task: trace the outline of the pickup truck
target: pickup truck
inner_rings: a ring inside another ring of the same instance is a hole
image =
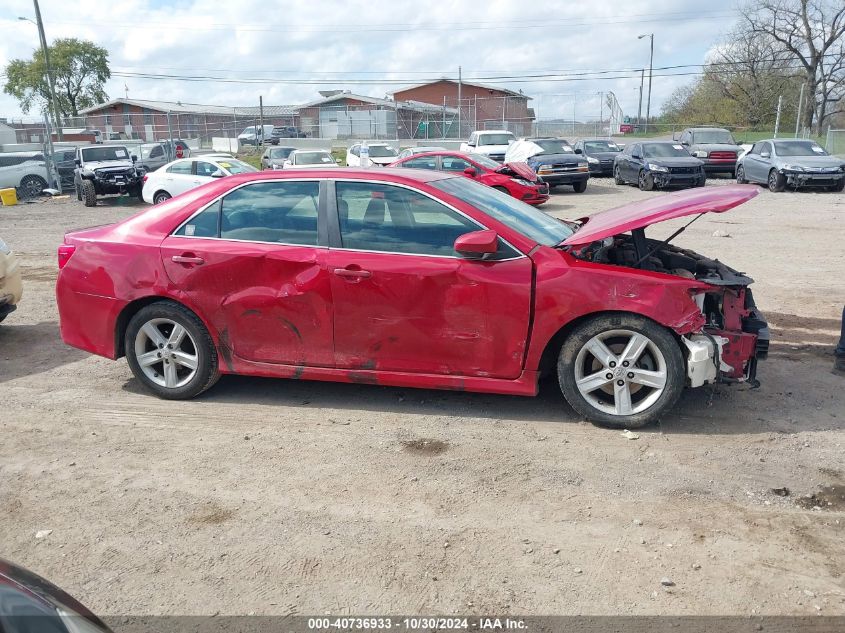
[[[504,162],[506,152],[510,144],[514,142],[516,138],[512,132],[505,130],[486,130],[473,132],[467,142],[461,144],[460,149],[461,152],[473,153],[485,155],[498,162]]]

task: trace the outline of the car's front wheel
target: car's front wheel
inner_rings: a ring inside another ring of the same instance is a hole
[[[96,206],[96,189],[94,183],[90,180],[85,179],[81,183],[81,193],[84,206],[88,207],[92,207]]]
[[[768,179],[768,187],[771,192],[782,192],[785,188],[785,177],[774,169],[772,169],[769,174]]]
[[[132,317],[126,329],[124,341],[127,360],[133,374],[146,388],[165,399],[188,399],[198,395],[213,385],[219,377],[217,352],[209,333],[198,317],[182,305],[169,301],[162,301],[145,306]]]
[[[585,180],[583,181],[577,182],[573,184],[573,189],[575,193],[582,193],[586,190],[587,186],[587,181]]]
[[[745,176],[744,167],[741,165],[736,168],[736,182],[739,184],[747,184],[748,182]]]
[[[654,188],[654,180],[651,174],[644,170],[639,171],[638,186],[640,190],[645,191],[652,191]]]
[[[29,198],[34,198],[40,195],[48,186],[46,181],[41,177],[37,175],[28,175],[21,180],[20,186],[22,197]]]
[[[617,165],[614,169],[613,173],[614,179],[615,184],[620,185],[626,184],[624,180],[621,176],[620,168]]]
[[[615,428],[634,428],[643,426],[657,419],[674,405],[682,391],[685,379],[684,363],[679,344],[668,330],[649,320],[633,314],[613,314],[597,316],[581,323],[568,336],[561,349],[558,360],[558,380],[564,396],[573,409],[591,421]]]

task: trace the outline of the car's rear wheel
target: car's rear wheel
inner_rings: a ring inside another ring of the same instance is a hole
[[[576,193],[582,193],[586,190],[587,186],[587,181],[585,180],[583,181],[577,182],[573,184],[573,191]]]
[[[769,174],[768,179],[768,187],[771,192],[782,192],[785,188],[785,177],[774,169],[772,169]]]
[[[20,187],[22,197],[29,199],[39,196],[48,185],[44,178],[37,175],[28,175],[21,180]]]
[[[219,377],[217,351],[207,329],[196,315],[185,307],[171,301],[163,301],[146,306],[133,316],[127,327],[124,341],[127,360],[134,375],[148,389],[160,397],[167,399],[186,399],[195,397],[213,385]]]
[[[652,175],[644,170],[640,170],[638,178],[638,186],[640,190],[645,191],[652,191],[654,188],[654,181]]]
[[[159,191],[154,194],[153,200],[153,204],[160,204],[168,200],[172,197],[168,192],[164,191]]]
[[[739,184],[746,184],[749,182],[745,177],[744,167],[740,165],[736,169],[736,182]]]
[[[578,325],[568,336],[561,349],[558,361],[558,377],[561,389],[568,403],[579,413],[593,422],[616,428],[634,428],[643,426],[657,419],[674,405],[682,391],[685,379],[684,363],[679,344],[668,330],[655,323],[637,315],[614,314],[594,317]]]
[[[618,166],[615,166],[613,172],[614,180],[616,185],[621,185],[625,184],[625,182],[621,176],[621,174],[620,170]]]
[[[83,180],[81,184],[81,193],[84,206],[88,207],[92,207],[96,206],[96,190],[93,182],[89,180]]]

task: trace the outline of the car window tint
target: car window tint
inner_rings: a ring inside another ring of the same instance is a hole
[[[199,176],[210,177],[214,173],[220,170],[219,167],[211,163],[204,161],[196,161],[196,175]]]
[[[469,162],[462,158],[449,156],[444,156],[442,159],[442,171],[463,172],[466,168],[475,167]]]
[[[251,184],[240,188],[223,197],[220,238],[291,244],[318,245],[318,207],[319,183],[315,181],[283,181]]]
[[[336,186],[342,243],[344,248],[401,253],[454,256],[454,240],[462,234],[483,228],[474,222],[423,194],[404,188],[374,183],[338,182]]]
[[[413,168],[435,170],[437,169],[436,158],[434,157],[422,157],[420,158],[416,158],[410,159],[400,165],[403,167],[408,168]]]
[[[220,206],[220,201],[218,200],[185,223],[178,230],[174,232],[174,235],[191,237],[207,237],[212,238],[218,236],[218,221]]]
[[[167,170],[168,173],[180,174],[184,174],[191,175],[191,161],[184,161],[182,162],[176,163],[170,166]]]

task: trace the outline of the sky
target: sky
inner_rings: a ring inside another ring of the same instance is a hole
[[[240,0],[233,2],[138,0],[40,0],[47,41],[62,37],[89,39],[108,50],[113,76],[105,88],[110,98],[137,98],[232,106],[258,105],[259,94],[267,105],[297,104],[319,98],[318,90],[343,89],[377,98],[405,86],[445,77],[455,78],[461,65],[463,78],[520,90],[529,95],[539,118],[597,119],[601,93],[613,91],[626,115],[637,115],[641,68],[649,66],[649,37],[638,39],[638,35],[654,33],[654,67],[690,66],[653,72],[651,115],[655,115],[675,88],[692,80],[706,56],[737,20],[735,0],[638,0],[546,1],[532,5],[511,0],[416,2],[404,0]],[[0,69],[14,58],[30,58],[39,41],[36,26],[17,17],[35,17],[31,0],[4,0],[0,9]],[[0,117],[23,117],[18,104],[12,97],[0,92]],[[138,73],[172,76],[167,78],[141,78]],[[194,82],[175,77],[215,77]]]

